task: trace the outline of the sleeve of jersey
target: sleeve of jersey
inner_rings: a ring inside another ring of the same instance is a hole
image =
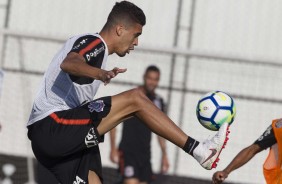
[[[271,125],[265,130],[265,132],[253,143],[259,145],[260,148],[265,149],[269,148],[270,147],[276,143],[276,139],[274,133],[274,132]]]
[[[75,52],[84,57],[85,61],[90,65],[94,66],[97,58],[97,55],[103,52],[105,49],[104,45],[101,39],[97,37],[89,35],[86,36],[82,37],[81,37],[76,40],[70,52]]]

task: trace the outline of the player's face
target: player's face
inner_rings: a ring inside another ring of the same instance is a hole
[[[144,78],[144,85],[145,89],[149,92],[155,92],[153,91],[157,88],[159,81],[160,77],[160,73],[155,71],[147,71],[149,72],[145,73]]]
[[[142,33],[142,28],[143,26],[137,23],[124,27],[123,28],[121,32],[118,46],[115,53],[121,57],[125,56],[125,55],[130,53],[130,50],[134,50],[134,47],[138,45],[138,38]]]

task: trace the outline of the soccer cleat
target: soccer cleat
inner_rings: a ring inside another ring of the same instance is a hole
[[[217,163],[219,160],[219,156],[222,150],[225,146],[229,138],[228,139],[228,135],[230,132],[228,123],[223,123],[216,135],[211,139],[200,143],[195,149],[193,153],[194,158],[199,162],[201,166],[208,170],[210,170],[217,167]]]

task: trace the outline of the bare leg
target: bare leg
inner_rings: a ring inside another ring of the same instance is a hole
[[[125,179],[123,182],[123,184],[140,184],[139,180],[136,178],[131,178],[129,179]]]
[[[89,171],[88,178],[89,184],[101,184],[100,178],[98,176],[95,172],[91,171]]]
[[[132,116],[136,116],[142,120],[152,131],[170,141],[179,147],[184,149],[188,153],[192,155],[201,165],[203,167],[208,170],[216,167],[219,158],[218,158],[228,139],[228,124],[224,123],[214,137],[211,139],[197,144],[199,145],[194,146],[196,142],[193,138],[189,138],[178,126],[153,104],[144,94],[141,90],[137,89],[132,89],[134,90],[127,91],[112,97],[112,107],[110,112],[101,122],[97,128],[99,134],[102,135],[106,133],[116,126],[121,122],[126,119]]]
[[[134,115],[141,119],[152,131],[161,136],[165,138],[181,148],[184,146],[188,138],[188,136],[170,119],[161,111],[145,96],[141,90],[137,89],[132,89],[134,90],[127,91],[112,97],[112,105],[110,113],[103,119],[97,129],[100,135],[107,133],[109,131],[116,126],[125,119],[129,117]]]

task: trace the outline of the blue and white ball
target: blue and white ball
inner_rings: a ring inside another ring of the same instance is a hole
[[[197,117],[200,123],[206,128],[210,130],[217,131],[223,123],[227,122],[230,126],[233,122],[236,114],[236,107],[234,101],[231,96],[221,91],[214,91],[216,92],[212,92],[208,93],[202,97],[199,101],[197,105]]]

